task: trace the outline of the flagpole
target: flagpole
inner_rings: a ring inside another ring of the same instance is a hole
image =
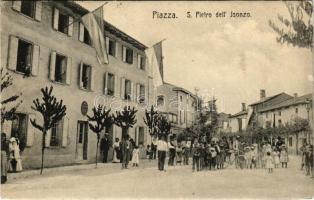
[[[64,27],[66,28],[73,24],[77,22],[79,22],[82,17],[78,18],[80,19],[74,20],[72,21],[74,22],[72,22],[66,26]],[[102,7],[108,3],[110,3],[108,1],[104,3],[103,4],[92,11],[88,13],[91,13],[100,8],[101,7]]]

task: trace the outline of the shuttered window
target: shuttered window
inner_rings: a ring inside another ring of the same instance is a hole
[[[39,46],[31,43],[25,40],[18,38],[14,36],[10,36],[9,46],[9,50],[8,69],[13,70],[23,74],[36,76],[38,74],[39,60]]]
[[[41,21],[42,9],[42,2],[40,1],[12,1],[12,8],[17,11],[24,15],[28,16],[29,17],[33,18],[38,21]]]
[[[115,79],[116,79],[114,74],[106,72],[105,75],[105,83],[104,94],[111,95],[111,96],[115,95]]]
[[[125,95],[124,99],[129,100],[131,100],[132,94],[132,86],[131,88],[132,84],[130,80],[125,80],[125,91],[124,93]]]
[[[73,17],[70,16],[62,12],[60,12],[60,10],[56,8],[54,8],[53,17],[53,28],[58,31],[70,35],[68,36],[72,36],[73,34]]]
[[[123,59],[122,60],[127,63],[129,64],[133,64],[133,50],[127,47],[123,46],[122,57]]]
[[[51,80],[57,82],[65,84],[70,84],[71,80],[71,58],[57,53],[54,51],[51,52],[50,65],[50,75],[49,75]]]

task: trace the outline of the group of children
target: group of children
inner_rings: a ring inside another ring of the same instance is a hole
[[[195,170],[200,171],[205,169],[212,170],[219,169],[223,169],[226,156],[226,152],[223,146],[219,145],[217,142],[213,141],[210,143],[198,143],[197,141],[193,143],[192,151],[192,155],[193,161],[192,166],[192,170],[195,171]]]

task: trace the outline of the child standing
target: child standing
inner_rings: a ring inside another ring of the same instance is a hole
[[[285,168],[283,167],[287,168],[287,164],[289,161],[288,153],[287,152],[285,147],[283,147],[281,152],[280,155],[280,161],[282,164],[282,168]]]
[[[273,157],[272,157],[270,152],[267,152],[266,159],[265,157],[266,165],[266,169],[268,169],[268,173],[272,173],[273,171],[274,166],[273,161],[274,163]]]
[[[250,148],[248,147],[246,147],[245,150],[244,156],[246,164],[246,168],[248,169],[251,168],[252,159],[251,152]]]
[[[132,161],[131,161],[133,165],[133,167],[138,167],[139,165],[139,150],[138,146],[135,146],[134,150],[133,148],[132,157]]]
[[[280,163],[279,154],[279,152],[276,148],[273,153],[274,162],[275,166],[275,168],[278,168]]]

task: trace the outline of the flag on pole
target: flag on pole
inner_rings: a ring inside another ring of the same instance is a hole
[[[98,59],[101,64],[106,63],[107,65],[108,61],[108,58],[105,41],[104,31],[103,10],[103,5],[88,14],[87,14],[82,17],[81,20],[83,24],[87,30],[90,36],[92,42],[92,46],[95,48],[97,56]]]
[[[152,71],[153,81],[154,88],[156,88],[161,85],[163,84],[163,80],[161,71],[163,71],[162,51],[162,47],[161,42],[159,42],[154,45],[146,50],[145,52],[148,59],[149,69],[153,70]]]

